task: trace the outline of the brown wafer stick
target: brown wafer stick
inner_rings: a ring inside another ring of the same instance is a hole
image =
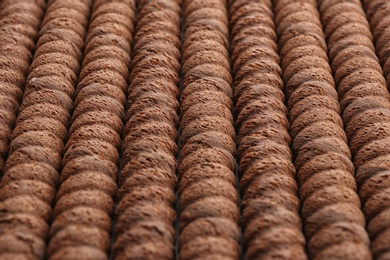
[[[77,76],[81,51],[77,46],[83,45],[82,40],[85,29],[70,18],[48,16],[40,32],[40,41],[29,73],[20,115],[17,120],[16,126],[12,134],[11,151],[6,164],[5,180],[7,185],[3,185],[1,190],[9,195],[4,196],[3,205],[4,209],[10,217],[23,221],[25,215],[37,218],[36,223],[43,222],[48,224],[51,207],[55,194],[60,166],[58,161],[63,151],[63,142],[66,137],[70,111],[73,107],[72,102],[74,87]],[[35,234],[35,240],[43,242],[42,251],[30,252],[40,257],[44,253],[46,245],[43,241],[47,239],[47,229],[36,235],[34,230],[26,230],[24,235]],[[16,27],[15,32],[24,32],[33,39],[35,38],[32,27],[26,26],[26,30]],[[25,203],[31,202],[31,206],[15,207],[9,202],[22,202],[21,199],[25,199]],[[29,168],[30,173],[23,176],[18,176],[18,171]],[[36,14],[39,21],[40,15],[36,8],[30,10]],[[21,248],[29,243],[25,241],[19,244]],[[30,207],[37,207],[41,210],[34,210]],[[32,22],[27,15],[26,20]],[[21,231],[15,230],[15,235]],[[14,21],[18,21],[17,15]]]
[[[5,119],[0,122],[2,129],[12,128],[15,122],[13,118],[6,115],[10,112],[15,118],[17,111],[21,96],[23,84],[25,83],[26,77],[31,60],[32,53],[35,49],[35,43],[38,33],[38,29],[43,15],[43,11],[45,4],[42,2],[17,1],[12,3],[8,2],[1,3],[0,22],[0,26],[2,30],[0,37],[3,43],[0,49],[0,53],[4,54],[0,61],[1,67],[0,76],[3,87],[9,84],[13,85],[4,92],[1,90],[0,98],[12,101],[16,106],[10,110],[4,109],[0,116]],[[0,161],[0,171],[3,172],[5,163],[4,159],[8,151],[10,139],[10,133],[1,136]]]
[[[176,184],[175,172],[177,147],[175,141],[177,134],[175,127],[178,121],[177,109],[178,105],[178,90],[176,84],[178,83],[179,57],[178,47],[180,47],[179,32],[180,9],[176,1],[137,1],[139,16],[134,38],[134,48],[131,74],[129,78],[128,97],[128,108],[125,119],[124,140],[122,149],[123,153],[123,168],[120,174],[120,187],[118,191],[118,205],[116,209],[116,216],[115,241],[113,247],[114,258],[125,259],[141,253],[143,257],[151,257],[169,259],[173,257],[174,234],[173,223],[175,216],[172,206],[175,199],[174,191]],[[160,234],[153,232],[157,228],[161,230]]]
[[[225,7],[223,3],[194,1],[189,4],[184,3],[184,12],[186,25],[183,45],[184,61],[183,82],[184,86],[180,109],[183,116],[180,126],[182,147],[179,175],[182,176],[179,186],[180,191],[179,198],[180,221],[181,233],[185,234],[187,228],[197,224],[205,218],[215,218],[215,225],[221,228],[225,225],[230,225],[229,229],[236,229],[238,212],[236,207],[237,203],[235,194],[235,189],[228,176],[233,176],[234,160],[232,154],[234,150],[234,130],[232,126],[232,116],[230,111],[232,92],[229,86],[231,80],[230,69],[226,62],[227,18]],[[238,255],[237,235],[232,238],[224,238],[216,234],[212,234],[202,226],[191,239],[185,239],[184,235],[179,238],[179,258],[186,259],[193,257],[203,257],[207,255],[224,256],[235,259]],[[199,44],[207,41],[217,48],[211,51],[210,47]],[[208,184],[216,186],[213,190],[219,189],[220,193],[216,193],[206,188]],[[218,245],[224,245],[229,246],[225,253],[221,252]],[[225,167],[229,169],[226,176],[218,170]],[[204,253],[196,252],[193,247],[204,248]],[[217,133],[221,137],[214,140],[212,136]],[[209,176],[206,180],[202,181],[201,176]],[[221,112],[213,108],[214,103],[216,108],[221,107]],[[204,169],[200,169],[197,165],[203,165]],[[215,8],[217,16],[212,15]],[[199,55],[203,53],[208,55]],[[214,249],[210,248],[215,245]]]
[[[386,210],[387,206],[380,197],[386,193],[386,189],[380,187],[375,192],[365,189],[360,189],[365,183],[370,181],[381,168],[386,169],[386,161],[380,159],[386,157],[389,152],[383,145],[387,142],[387,125],[388,99],[380,97],[384,91],[387,97],[385,82],[377,59],[374,53],[372,35],[365,21],[365,15],[360,2],[352,1],[345,1],[330,7],[330,1],[323,1],[322,5],[323,23],[325,27],[332,22],[327,17],[333,16],[334,24],[341,22],[345,24],[334,31],[332,35],[328,35],[330,52],[333,60],[342,60],[342,62],[333,62],[332,67],[334,74],[341,75],[343,71],[350,70],[349,75],[339,82],[340,103],[345,111],[343,117],[352,152],[354,156],[354,162],[357,172],[357,182],[359,189],[359,194],[363,202],[362,206],[368,226],[372,226],[376,215]],[[367,229],[370,236],[372,253],[375,258],[381,258],[385,253],[384,248],[390,246],[381,237],[377,237],[371,230]],[[357,66],[347,64],[351,55],[345,51],[347,42],[349,48],[359,50],[357,58],[365,59],[368,63]],[[369,92],[362,88],[362,82],[368,83]],[[370,132],[378,127],[382,129],[375,135]],[[362,134],[370,131],[369,135],[362,137],[358,136],[357,133]],[[368,13],[370,17],[374,17],[372,8]],[[387,229],[386,224],[383,229],[385,235]],[[372,25],[377,24],[378,19],[376,18]],[[372,5],[377,5],[375,0]],[[364,3],[366,8],[368,3]],[[349,8],[344,10],[344,6]],[[355,15],[350,15],[351,11]],[[375,27],[371,28],[375,32]],[[372,194],[368,198],[367,194]]]
[[[244,235],[244,250],[245,258],[250,259],[258,257],[270,257],[275,255],[271,248],[271,243],[287,254],[294,254],[300,259],[306,258],[303,248],[304,238],[300,231],[300,223],[298,215],[298,208],[299,202],[296,196],[297,186],[293,178],[295,172],[291,160],[291,152],[289,147],[288,124],[286,117],[286,108],[283,103],[284,97],[280,90],[284,88],[281,79],[281,70],[278,64],[279,58],[276,51],[276,37],[273,23],[268,21],[273,18],[269,8],[273,6],[269,3],[256,3],[248,2],[255,7],[252,12],[248,9],[241,17],[235,15],[236,11],[231,7],[229,15],[236,17],[231,26],[237,30],[233,35],[234,70],[236,73],[234,78],[236,103],[235,110],[237,116],[236,123],[238,130],[238,151],[240,182],[240,192],[243,196],[242,209],[243,218],[242,223]],[[275,214],[275,210],[268,212],[275,221],[262,222],[262,214],[256,214],[274,206],[285,211],[299,221],[291,225],[281,221],[282,215]],[[237,44],[242,37],[260,26],[264,28],[260,30],[269,33],[248,35],[252,41],[247,40],[243,46]],[[262,51],[252,52],[249,59],[245,59],[248,51],[268,41],[266,54]],[[277,232],[283,233],[283,236],[271,236]],[[259,26],[251,22],[259,20]],[[232,5],[238,5],[241,1],[233,2]],[[265,223],[261,227],[257,223]],[[295,237],[287,235],[293,233]],[[244,10],[243,6],[238,10]]]
[[[382,66],[385,78],[389,83],[389,71],[387,67],[388,61],[390,56],[389,53],[389,46],[386,40],[390,37],[387,29],[389,21],[389,17],[386,11],[389,9],[389,3],[386,1],[374,1],[370,3],[364,0],[364,6],[369,19],[370,24],[372,29],[373,36],[375,41],[376,52],[378,56]]]
[[[347,144],[347,138],[342,127],[338,99],[325,50],[319,43],[325,41],[318,13],[313,3],[311,8],[305,8],[305,14],[310,23],[306,23],[306,31],[318,31],[316,38],[308,38],[304,41],[279,41],[286,84],[287,101],[291,126],[292,142],[292,147],[296,155],[295,164],[300,187],[299,195],[302,205],[301,212],[303,220],[303,228],[307,243],[308,255],[313,258],[327,256],[332,258],[335,253],[330,249],[336,247],[342,241],[347,248],[358,242],[360,252],[359,259],[366,259],[369,255],[367,235],[364,230],[364,222],[355,223],[353,219],[347,216],[355,215],[361,219],[360,202],[357,194],[353,176],[346,166],[352,164],[350,160],[351,156]],[[288,28],[296,28],[301,22],[300,10],[296,9],[287,15],[288,6],[275,13],[279,20],[277,30],[280,39],[289,34]],[[325,30],[330,43],[343,40],[343,19],[348,16],[341,15],[341,11],[336,8],[331,8],[336,18],[338,14],[340,19],[334,18],[330,15],[322,18],[330,20],[326,24]],[[360,233],[354,234],[345,229],[336,229],[335,226],[357,224]],[[327,169],[324,163],[328,158],[334,160],[336,155],[346,161],[344,165],[335,163]],[[345,72],[340,70],[335,76],[337,85],[349,72],[347,67],[343,67]],[[328,226],[316,226],[314,221],[327,221]],[[297,30],[296,38],[303,37],[307,32]],[[300,1],[294,5],[308,6],[307,1]],[[329,217],[336,209],[339,215],[333,219]],[[348,249],[345,253],[337,252],[338,255],[350,256]],[[310,46],[307,52],[303,46]],[[306,82],[299,80],[302,72],[302,77]],[[283,21],[292,21],[285,25]],[[329,234],[326,238],[322,238],[324,234]],[[339,241],[339,236],[344,238]]]

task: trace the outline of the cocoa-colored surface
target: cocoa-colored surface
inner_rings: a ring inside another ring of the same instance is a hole
[[[287,7],[281,10],[277,25],[283,68],[283,78],[286,84],[287,105],[291,127],[292,149],[295,153],[295,166],[297,170],[298,185],[300,186],[299,195],[302,206],[300,210],[303,221],[303,231],[307,240],[307,253],[310,258],[334,257],[334,252],[326,249],[338,246],[342,240],[348,248],[348,240],[359,244],[359,254],[358,259],[366,259],[370,258],[369,243],[364,227],[363,215],[360,209],[360,201],[357,194],[352,172],[351,151],[349,150],[347,136],[343,129],[340,105],[338,101],[341,89],[336,92],[335,86],[339,86],[352,72],[356,71],[362,62],[357,63],[356,56],[345,51],[349,59],[331,53],[332,47],[348,38],[350,31],[357,26],[363,36],[370,32],[363,29],[368,24],[360,14],[344,15],[343,8],[350,5],[347,1],[337,4],[333,6],[326,1],[319,3],[320,17],[317,10],[302,1],[305,12],[296,9],[289,12]],[[324,27],[327,40],[329,44],[332,69],[330,68],[326,54],[325,36],[322,32],[321,23]],[[334,227],[348,224],[360,230],[359,235],[353,234],[346,228],[335,229]],[[372,58],[366,62],[374,69],[381,70]],[[295,32],[296,41],[287,40],[291,31]],[[336,253],[351,258],[350,252]],[[306,24],[305,31],[298,26]],[[325,237],[326,233],[339,235]],[[332,72],[336,81],[333,81]],[[305,46],[309,47],[307,52]]]
[[[0,110],[0,116],[3,120],[0,121],[0,128],[5,129],[14,127],[14,119],[17,115],[19,104],[27,74],[32,59],[32,55],[35,49],[35,42],[37,39],[39,27],[44,13],[45,4],[42,2],[30,2],[18,1],[12,4],[8,1],[1,2],[0,21],[0,26],[1,30],[0,37],[2,44],[0,51],[2,57],[0,60],[0,78],[2,82],[2,89],[7,86],[7,90],[0,91],[0,97],[1,103],[7,105],[11,103],[13,107]],[[10,137],[10,132],[1,135],[0,162],[0,173],[3,174],[6,156],[8,152]]]
[[[377,51],[380,51],[382,44],[377,35],[373,36],[371,32],[375,33],[375,27],[378,23],[375,17],[371,22],[371,30],[366,19],[364,11],[360,2],[348,1],[331,6],[329,5],[322,8],[324,28],[331,28],[326,31],[329,42],[330,54],[332,66],[339,92],[341,106],[344,111],[343,116],[346,131],[349,141],[354,163],[357,173],[357,183],[359,195],[362,200],[362,209],[365,215],[368,226],[372,225],[373,218],[387,208],[385,203],[379,207],[377,203],[383,203],[380,198],[384,194],[384,189],[380,187],[376,191],[361,187],[364,183],[370,183],[371,178],[375,179],[375,172],[388,166],[379,158],[386,158],[389,149],[385,147],[388,137],[388,125],[386,120],[388,112],[388,101],[385,80],[382,75],[382,70],[377,58],[374,54],[373,37],[375,39]],[[385,253],[379,249],[388,244],[378,236],[374,236],[373,230],[367,229],[371,242],[371,249],[374,258],[381,258]],[[369,18],[373,18],[373,10],[368,7],[368,2],[363,2]],[[357,66],[354,60],[364,61]],[[367,88],[362,89],[363,82],[367,83]],[[382,232],[386,234],[386,227]],[[376,4],[374,0],[372,7]],[[367,175],[368,171],[372,175]]]
[[[268,0],[264,1],[244,0],[117,0],[113,1],[3,0],[0,4],[0,210],[0,258],[11,259],[261,259],[387,259],[389,255],[389,181],[390,109],[388,85],[390,77],[389,4],[384,0],[361,1],[357,0]]]

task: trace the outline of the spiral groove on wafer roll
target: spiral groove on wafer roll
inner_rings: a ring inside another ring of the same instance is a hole
[[[328,61],[325,39],[316,5],[310,1],[303,0],[295,1],[275,0],[275,18],[282,62],[283,78],[286,85],[285,90],[291,126],[292,147],[296,156],[295,163],[299,188],[299,196],[302,204],[301,213],[303,220],[303,228],[307,242],[307,251],[310,259],[370,259],[369,239],[365,229],[365,222],[356,188],[354,177],[354,170],[351,160],[351,156],[340,115],[340,110],[337,93]]]
[[[376,49],[376,53],[379,59],[388,88],[390,84],[390,18],[390,1],[386,0],[374,0],[370,1],[364,0],[363,2],[371,28]],[[381,256],[377,259],[385,259],[390,258],[390,206],[387,204],[376,217],[373,218],[368,227],[368,230],[372,237],[372,248]],[[387,180],[390,176],[388,171],[381,167],[378,174],[372,177],[370,181],[365,181],[364,188],[362,195],[365,199],[369,196],[374,196],[375,193],[383,193],[380,195],[376,195],[385,198],[389,193],[390,182]],[[381,132],[385,130],[377,127],[379,126],[377,123],[376,127],[372,127],[373,131]],[[370,206],[370,211],[384,203],[380,201],[376,206]],[[384,88],[381,88],[384,97],[389,97]],[[390,125],[386,124],[386,128],[390,127]],[[390,129],[386,131],[390,134]],[[371,191],[367,191],[370,187]],[[383,235],[379,233],[383,231]]]
[[[134,39],[133,59],[131,67],[130,82],[128,89],[128,97],[122,148],[122,168],[119,178],[118,203],[116,207],[115,218],[115,241],[113,245],[113,258],[118,259],[174,259],[175,232],[174,223],[176,216],[174,208],[176,184],[176,169],[178,108],[180,55],[180,1],[168,0],[153,0],[149,1],[137,0],[138,15]]]
[[[47,253],[49,259],[108,259],[111,237],[112,219],[115,199],[118,167],[126,97],[127,82],[129,74],[130,53],[135,16],[135,4],[133,0],[101,1],[94,2],[89,23],[82,66],[75,95],[73,116],[62,162],[63,168],[60,177],[60,184],[56,198]]]
[[[179,241],[179,259],[203,259],[207,256],[213,259],[238,259],[240,235],[238,224],[239,219],[238,200],[238,194],[235,187],[235,135],[232,112],[232,80],[230,72],[229,53],[229,40],[228,15],[225,1],[214,0],[210,1],[195,0],[183,2],[184,26],[184,35],[182,53],[182,80],[183,86],[180,109],[181,116],[180,127],[180,140],[181,148],[179,170]]]
[[[366,228],[371,240],[371,250],[375,259],[387,259],[390,252],[390,220],[389,216],[390,205],[388,201],[390,194],[388,173],[390,169],[390,148],[388,144],[390,137],[390,126],[389,122],[390,110],[389,94],[386,87],[386,81],[382,74],[382,70],[375,52],[372,33],[360,1],[339,1],[323,0],[318,3],[328,44],[330,62],[338,92],[345,129],[356,170],[356,179],[362,207],[366,220]]]
[[[230,20],[232,44],[232,56],[234,83],[235,121],[238,134],[237,140],[238,150],[237,155],[239,167],[242,218],[241,223],[243,230],[245,259],[307,259],[304,247],[305,240],[301,230],[301,221],[299,215],[300,204],[297,195],[297,185],[295,181],[295,173],[290,146],[291,141],[288,133],[289,125],[286,116],[286,108],[284,104],[282,73],[279,63],[277,41],[273,19],[272,5],[270,1],[231,1],[230,10]]]
[[[369,1],[365,0],[361,2],[363,2],[367,17],[370,24],[376,49],[376,53],[379,58],[380,63],[382,67],[384,76],[387,82],[388,87],[390,84],[390,42],[389,44],[390,36],[390,0],[373,0]]]
[[[9,145],[12,131],[15,125],[20,103],[23,95],[23,91],[26,78],[32,58],[32,55],[35,50],[39,27],[43,16],[46,4],[42,1],[28,0],[5,0],[0,3],[0,98],[0,177],[3,173],[6,157],[9,150]]]
[[[15,260],[19,257],[26,257],[30,259],[42,259],[45,254],[46,243],[52,211],[52,206],[56,192],[58,178],[65,141],[67,137],[71,112],[73,108],[73,95],[78,76],[86,27],[89,15],[90,2],[62,1],[49,1],[45,15],[42,22],[36,49],[27,79],[24,95],[14,129],[11,136],[9,155],[5,165],[4,176],[1,183],[0,196],[1,228],[5,231],[0,234],[0,241],[6,241],[7,250],[0,249],[1,253],[15,254]]]

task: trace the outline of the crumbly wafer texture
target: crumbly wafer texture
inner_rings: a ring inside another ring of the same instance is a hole
[[[361,252],[356,259],[367,259],[370,255],[368,235],[365,231],[364,222],[356,222],[352,216],[364,219],[356,189],[353,169],[345,167],[352,164],[350,152],[347,145],[347,138],[342,126],[338,97],[332,77],[331,70],[326,53],[327,49],[322,47],[325,40],[316,6],[305,1],[293,1],[275,13],[276,29],[279,39],[285,39],[284,42],[279,41],[282,55],[283,78],[286,85],[288,112],[291,125],[292,148],[295,154],[295,167],[296,165],[304,233],[307,240],[307,252],[309,257],[313,259],[322,258],[332,258],[334,253],[331,249],[336,246],[342,241],[345,247],[358,248]],[[336,84],[363,62],[349,59],[347,64],[335,73]],[[298,30],[299,26],[304,26],[306,31],[319,32],[309,41],[292,41],[293,37],[303,37],[308,33]],[[343,25],[344,16],[339,19],[333,19],[325,29],[327,33],[337,31],[337,28]],[[340,161],[338,165],[330,166],[329,161],[334,155],[343,158],[344,166]],[[346,250],[340,255],[344,259],[350,259],[350,252]],[[378,69],[374,60],[368,58],[367,62],[371,62],[372,66]],[[298,32],[289,37],[289,30],[294,29]],[[332,218],[328,218],[335,210],[339,216]],[[304,10],[293,8],[298,5],[305,7]],[[305,171],[309,168],[318,170]],[[310,116],[315,114],[315,120]],[[323,77],[314,76],[319,74]],[[277,3],[284,1],[273,1]],[[332,234],[325,237],[325,234]]]
[[[119,186],[117,196],[118,203],[115,212],[115,224],[113,250],[113,258],[118,259],[175,259],[175,234],[174,223],[176,216],[174,208],[176,184],[176,157],[178,149],[177,144],[178,107],[180,56],[180,4],[172,0],[166,1],[154,0],[152,1],[136,1],[138,14],[134,37],[134,43],[127,95],[127,109],[125,119],[122,148],[122,168],[119,174]]]
[[[276,46],[276,37],[272,5],[267,5],[265,1],[248,1],[240,6],[238,1],[233,1],[229,11],[230,17],[235,17],[230,22],[232,33],[233,72],[235,94],[235,124],[238,132],[237,141],[237,152],[240,194],[242,198],[241,211],[242,215],[241,224],[244,241],[243,247],[245,259],[273,258],[278,256],[274,249],[280,252],[279,256],[286,255],[295,256],[294,259],[307,259],[305,251],[305,239],[301,231],[301,224],[299,216],[299,201],[297,195],[297,185],[295,181],[295,170],[290,149],[291,140],[288,134],[289,125],[286,116],[287,111],[284,101],[282,75]],[[242,42],[247,32],[253,28],[251,41],[242,46]]]
[[[386,86],[390,76],[389,0],[260,0],[65,0],[0,0],[0,236],[0,259],[234,259],[386,259],[390,257],[390,207],[389,198],[390,95]]]
[[[11,254],[16,253],[21,253],[41,259],[46,255],[45,251],[48,234],[48,227],[58,182],[58,175],[61,168],[61,160],[70,120],[70,114],[73,108],[72,104],[74,87],[78,77],[81,50],[84,44],[83,40],[87,24],[78,24],[79,17],[85,20],[89,17],[89,4],[87,0],[79,6],[84,6],[85,12],[78,12],[76,16],[67,16],[66,12],[56,12],[60,8],[64,8],[74,12],[76,7],[71,5],[71,1],[53,1],[46,6],[46,12],[41,25],[39,33],[34,33],[34,28],[39,26],[43,6],[39,6],[39,1],[22,1],[14,5],[8,5],[16,12],[14,19],[12,10],[5,16],[11,19],[10,23],[5,22],[4,25],[12,26],[13,21],[23,21],[19,18],[25,14],[24,27],[19,28],[27,38],[20,38],[20,46],[26,46],[25,54],[27,58],[34,49],[34,39],[39,36],[37,47],[26,82],[25,91],[15,126],[11,136],[10,151],[7,159],[0,193],[3,217],[19,224],[8,227],[1,237],[5,239],[12,231],[11,245],[7,251]],[[15,48],[9,52],[6,57],[13,57],[9,54],[15,51],[16,59],[20,59],[24,66],[28,61]],[[24,69],[15,70],[21,78],[8,84],[14,85],[23,84]],[[63,51],[71,45],[73,52]],[[20,201],[20,206],[15,207],[14,203]],[[12,46],[6,43],[8,50]],[[3,5],[7,5],[9,1],[5,1]],[[59,82],[53,85],[49,82]],[[21,171],[28,173],[21,175]],[[1,10],[7,11],[7,7]]]
[[[233,126],[231,77],[228,50],[226,44],[228,40],[228,14],[225,1],[183,1],[184,25],[184,35],[182,53],[182,80],[183,86],[180,103],[181,122],[179,127],[181,148],[179,170],[178,202],[179,216],[178,226],[179,230],[178,249],[179,259],[203,259],[207,256],[217,259],[238,259],[240,235],[238,227],[239,214],[238,205],[238,195],[235,187],[236,183],[234,174],[235,168],[235,131]],[[192,37],[195,32],[198,37]]]
[[[35,50],[39,27],[44,13],[45,4],[41,1],[3,1],[0,5],[0,38],[2,43],[0,49],[1,58],[0,59],[0,99],[2,105],[0,111],[0,144],[0,173],[3,174],[5,164],[5,160],[8,153],[12,130],[15,126],[19,105],[22,99],[24,86],[29,68],[32,60],[32,55]]]
[[[356,177],[358,191],[366,221],[367,230],[371,241],[371,251],[374,259],[385,259],[389,246],[388,231],[390,227],[390,220],[377,217],[385,213],[390,206],[383,201],[383,197],[389,196],[389,191],[385,184],[385,173],[390,167],[386,159],[390,151],[387,145],[389,137],[389,126],[388,122],[389,104],[385,80],[382,75],[382,70],[374,51],[373,38],[375,38],[377,54],[383,66],[386,55],[380,54],[383,49],[383,39],[387,38],[378,17],[374,16],[387,8],[382,4],[386,1],[364,1],[370,25],[366,19],[364,10],[360,1],[342,1],[338,2],[323,0],[319,4],[323,24],[328,42],[331,66],[339,92],[341,108],[344,112],[342,116],[345,124],[345,130],[349,143],[354,165],[356,169]],[[381,233],[374,228],[381,225]],[[380,14],[381,19],[385,24],[386,18]],[[371,35],[370,24],[372,32],[375,36]]]
[[[126,87],[129,74],[130,52],[121,48],[120,40],[130,43],[135,15],[126,16],[122,15],[123,10],[127,10],[132,15],[135,11],[135,3],[131,1],[125,3],[120,0],[108,3],[94,3],[92,7],[91,18],[86,36],[86,47],[77,86],[75,90],[72,121],[64,152],[62,163],[62,172],[54,210],[47,252],[48,259],[58,259],[62,255],[67,259],[107,259],[110,250],[112,221],[116,191],[118,165],[123,125]],[[116,52],[104,52],[109,49]],[[109,169],[102,165],[111,165]],[[121,26],[126,23],[127,27]]]

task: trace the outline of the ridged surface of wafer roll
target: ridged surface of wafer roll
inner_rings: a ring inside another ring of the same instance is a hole
[[[0,0],[0,259],[100,260],[117,259],[225,260],[232,259],[390,259],[390,94],[387,86],[390,81],[390,0],[46,0]]]
[[[375,259],[386,259],[386,255],[390,248],[388,231],[390,227],[390,218],[383,218],[390,207],[383,198],[388,197],[390,193],[385,176],[389,168],[389,163],[387,158],[390,153],[390,149],[387,144],[389,139],[389,94],[386,88],[386,84],[379,61],[375,54],[373,42],[373,36],[370,30],[370,25],[366,19],[362,5],[360,1],[342,1],[336,2],[327,0],[319,1],[319,7],[321,11],[321,17],[328,43],[330,62],[338,89],[343,118],[356,172],[355,176],[362,207],[366,220],[366,228],[371,240],[371,251]],[[372,19],[373,8],[367,11]],[[376,5],[377,1],[373,1],[372,6]],[[371,28],[375,31],[373,22]]]
[[[289,147],[291,142],[288,132],[289,126],[286,116],[287,109],[284,104],[282,73],[279,63],[279,57],[277,51],[275,28],[273,20],[272,4],[267,1],[230,1],[230,24],[232,36],[232,60],[233,64],[235,111],[235,121],[238,132],[237,141],[238,150],[237,155],[239,168],[242,218],[241,223],[244,240],[244,259],[307,259],[305,251],[305,240],[301,230],[301,221],[299,215],[300,204],[297,195],[297,185],[295,181],[295,170],[292,160],[292,154]]]
[[[174,223],[176,216],[174,208],[176,184],[176,157],[178,148],[176,142],[177,138],[178,110],[180,55],[180,2],[171,0],[167,1],[155,0],[151,1],[136,1],[138,14],[137,23],[135,31],[133,57],[128,92],[127,107],[122,147],[122,168],[119,174],[118,202],[115,213],[115,234],[113,248],[113,258],[118,259],[174,259],[175,234]]]
[[[196,1],[183,1],[184,27],[182,70],[183,86],[180,110],[181,115],[180,130],[180,141],[181,147],[179,171],[179,196],[178,207],[180,212],[179,221],[179,259],[203,259],[207,256],[217,259],[238,259],[240,254],[239,246],[240,234],[238,227],[239,214],[238,207],[238,195],[236,190],[235,169],[235,131],[233,126],[231,77],[228,50],[228,15],[225,1]]]
[[[284,39],[284,43],[279,41],[282,55],[283,79],[286,85],[287,103],[292,131],[292,148],[296,155],[295,162],[299,187],[299,197],[302,204],[301,212],[304,233],[307,240],[307,251],[310,259],[332,259],[337,256],[343,259],[370,259],[369,239],[365,229],[365,223],[357,193],[350,153],[347,143],[347,139],[341,121],[337,92],[332,77],[331,70],[326,53],[327,49],[323,47],[325,39],[316,6],[306,1],[291,1],[276,11],[276,30],[280,39]],[[345,250],[336,251],[341,242]],[[304,37],[305,41],[294,41],[294,38]],[[275,7],[281,1],[275,0]],[[292,31],[299,31],[289,37]],[[344,67],[344,74],[350,73]],[[302,27],[306,31],[300,31]]]
[[[0,57],[0,130],[0,176],[2,176],[5,164],[5,160],[8,154],[12,131],[15,126],[17,116],[19,111],[19,107],[23,94],[24,87],[29,69],[36,46],[36,41],[38,37],[38,32],[45,9],[46,5],[44,1],[7,1],[0,2]]]
[[[46,254],[46,245],[52,213],[52,205],[54,201],[64,147],[64,143],[67,137],[70,119],[70,114],[73,108],[73,98],[74,88],[78,78],[86,27],[85,21],[89,16],[89,2],[61,1],[49,1],[41,26],[37,48],[29,72],[19,115],[16,120],[16,126],[11,135],[10,152],[6,163],[0,191],[0,202],[2,210],[2,218],[12,220],[12,222],[2,222],[6,231],[0,237],[9,241],[8,250],[1,249],[0,254],[9,253],[17,253],[36,257],[31,259],[42,259]],[[28,5],[34,13],[40,12],[38,7],[26,1],[22,3]],[[63,10],[78,11],[73,17]],[[24,29],[33,29],[26,25]],[[25,16],[26,22],[31,18]],[[78,23],[79,19],[85,23]]]
[[[129,74],[128,68],[130,63],[130,49],[135,17],[135,3],[131,1],[97,1],[92,5],[91,17],[87,34],[83,61],[75,95],[73,116],[62,162],[63,167],[50,230],[50,239],[47,252],[49,259],[58,259],[62,257],[69,259],[109,259],[114,202],[117,190],[117,176],[123,126],[126,87]],[[110,165],[109,170],[103,165]]]

